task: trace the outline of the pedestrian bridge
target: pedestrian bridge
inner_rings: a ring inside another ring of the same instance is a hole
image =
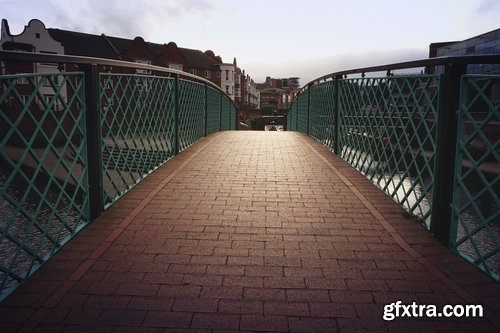
[[[153,68],[165,76],[100,72],[107,61],[99,65],[82,63],[82,59],[51,56],[50,62],[64,63],[67,69],[78,63],[75,73],[2,75],[2,154],[2,201],[0,273],[3,300],[0,304],[0,328],[1,332],[58,331],[247,331],[336,332],[367,331],[496,332],[500,328],[498,224],[498,140],[490,140],[500,116],[495,92],[499,77],[462,76],[465,60],[443,61],[445,74],[387,75],[367,79],[363,73],[382,69],[359,69],[360,77],[347,79],[342,72],[316,80],[302,90],[288,113],[287,132],[235,131],[237,115],[233,104],[217,88],[186,74]],[[44,56],[24,56],[1,52],[4,61],[40,61]],[[481,305],[482,317],[466,316],[460,305]],[[456,121],[457,141],[441,120]],[[124,68],[151,68],[145,65],[111,62]],[[443,309],[446,304],[458,306],[450,319]],[[22,94],[19,84],[21,76],[32,91]],[[477,57],[476,62],[499,62],[498,57]],[[462,89],[462,100],[453,104],[454,89]],[[437,313],[422,308],[418,306],[436,305]],[[391,65],[396,69],[421,64]],[[426,61],[425,66],[442,64]]]

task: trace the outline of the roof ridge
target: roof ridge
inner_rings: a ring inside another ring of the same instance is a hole
[[[101,36],[107,43],[112,49],[116,54],[119,59],[123,59],[122,58],[119,51],[118,50],[108,37],[103,33],[102,32]]]

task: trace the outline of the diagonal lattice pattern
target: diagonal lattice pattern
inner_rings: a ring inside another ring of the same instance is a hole
[[[211,134],[220,130],[221,106],[221,94],[211,87],[207,87],[207,134]]]
[[[179,84],[179,151],[181,151],[193,144],[204,136],[205,108],[205,86],[202,84],[180,79]]]
[[[293,131],[296,130],[296,121],[298,110],[298,105],[297,103],[293,103],[290,107],[287,114],[287,128],[289,131]]]
[[[227,99],[229,103],[229,117],[228,130],[232,130],[236,129],[237,116],[238,114],[237,110],[234,104],[228,97]]]
[[[308,110],[309,96],[310,90],[307,90],[306,92],[298,96],[298,98],[296,102],[298,106],[298,112],[297,112],[295,129],[301,132],[306,133],[307,133],[308,129]]]
[[[3,135],[0,140],[0,258],[0,300],[9,294],[90,221],[92,206],[96,214],[109,206],[177,152],[186,148],[205,135],[223,129],[235,129],[236,110],[229,97],[206,82],[193,82],[170,73],[166,76],[108,73],[100,72],[96,80],[86,78],[84,73],[58,73],[2,75],[0,79],[0,131]],[[102,191],[103,201],[91,203],[87,151],[89,140],[100,142],[99,173],[91,175],[97,190]],[[89,115],[98,117],[100,121],[88,123],[99,128],[100,136],[88,139],[86,128]],[[96,91],[85,92],[85,81]],[[92,102],[97,95],[97,103]]]
[[[13,76],[4,75],[0,79],[0,131],[2,135],[0,142],[0,206],[2,211],[0,215],[0,299],[25,280],[89,221],[89,210],[85,114],[84,109],[84,79],[81,73],[61,73],[50,74],[20,74]]]
[[[231,108],[232,104],[228,98],[223,98],[221,108],[222,106],[221,113],[221,130],[227,130],[231,129],[231,118],[232,120],[231,114],[234,113]]]
[[[457,149],[454,198],[452,208],[453,215],[452,228],[452,245],[461,255],[494,278],[500,281],[500,156],[500,77],[467,75],[462,78]]]
[[[310,92],[311,96],[310,100],[309,121],[309,134],[319,142],[333,150],[334,148],[334,131],[335,93],[335,81],[328,81],[314,86],[310,88]]]
[[[420,75],[383,78],[363,78],[342,80],[340,84],[339,101],[341,113],[340,122],[340,133],[342,145],[341,157],[351,164],[404,208],[408,213],[417,217],[426,227],[430,226],[430,204],[433,184],[439,90],[439,80],[437,76]]]
[[[175,134],[174,125],[174,79],[140,75],[130,75],[108,74],[102,73],[99,78],[100,86],[101,127],[102,135],[102,168],[104,205],[108,206],[150,173],[174,155]]]

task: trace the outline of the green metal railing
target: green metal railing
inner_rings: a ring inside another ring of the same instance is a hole
[[[218,91],[211,87],[207,87],[207,110],[206,121],[207,125],[206,127],[207,131],[207,135],[221,130],[221,114],[220,110],[222,110],[222,96],[218,92]]]
[[[310,91],[309,130],[309,135],[325,145],[333,149],[334,136],[335,136],[332,130],[335,128],[334,123],[334,114],[328,111],[334,109],[335,99],[335,81],[328,81],[324,83],[316,86]]]
[[[205,104],[206,100],[205,96],[206,90],[202,84],[181,79],[179,82],[179,119],[179,151],[181,151],[188,147],[204,136],[204,126],[198,126],[198,124],[203,124],[205,120]]]
[[[414,217],[440,240],[498,281],[500,277],[500,201],[498,197],[500,186],[499,140],[500,136],[499,106],[500,100],[500,76],[464,76],[468,64],[488,63],[500,63],[500,56],[479,56],[434,59],[358,69],[328,74],[311,82],[300,91],[290,108],[287,117],[287,129],[303,132],[319,141],[355,168],[405,209],[408,215]],[[434,66],[440,66],[442,74],[417,74],[393,75],[394,70],[421,68],[434,72]],[[365,73],[372,73],[373,77],[367,78]],[[384,71],[387,75],[376,75]],[[347,75],[358,76],[351,79]]]
[[[438,118],[439,77],[435,76],[420,75],[418,76],[398,76],[341,80],[339,92],[339,109],[343,111],[340,120],[339,133],[341,140],[339,155],[358,170],[403,207],[412,215],[418,216],[420,221],[429,227],[430,213],[429,203],[433,187],[433,169],[436,150],[436,126]]]
[[[84,76],[80,73],[67,72],[54,74],[25,74],[0,76],[0,131],[2,135],[0,142],[0,291],[0,299],[23,281],[59,249],[90,220],[88,179],[87,168],[88,164],[86,139]]]
[[[99,78],[99,88],[102,141],[101,142],[103,189],[104,206],[108,206],[129,190],[151,172],[175,154],[174,146],[175,142],[174,121],[174,78],[130,75],[100,73]]]
[[[303,94],[299,95],[296,101],[297,107],[296,125],[296,129],[302,132],[309,133],[309,99],[310,95],[309,90]]]
[[[455,179],[454,198],[452,207],[453,215],[452,245],[463,256],[496,279],[500,281],[500,201],[499,197],[500,187],[500,76],[465,75],[462,79],[458,134],[457,151],[455,166]]]
[[[0,76],[0,132],[2,136],[0,143],[0,236],[0,301],[22,283],[80,230],[162,164],[203,137],[216,131],[236,129],[236,109],[232,101],[220,88],[208,81],[189,74],[158,67],[110,60],[0,51],[3,73],[13,72],[17,74]],[[48,73],[30,73],[37,67]]]

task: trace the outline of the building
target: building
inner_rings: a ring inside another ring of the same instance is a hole
[[[462,41],[447,42],[443,43],[432,43],[430,46],[430,57],[462,56],[485,55],[500,55],[500,28]],[[467,66],[467,74],[500,75],[500,64],[473,64]],[[480,98],[478,101],[470,105],[468,109],[474,119],[479,122],[486,115],[492,111],[486,104],[482,103]],[[492,80],[491,84],[483,87],[483,92],[494,105],[500,103],[500,83],[496,80]],[[482,130],[486,137],[490,138],[491,142],[499,141],[500,133],[499,127],[496,122],[491,122],[483,126]],[[466,121],[464,129],[466,133],[474,133],[476,130],[470,121]],[[442,74],[444,70],[443,66],[438,66],[429,72],[433,73]],[[481,152],[484,148],[479,140],[472,144],[476,145],[474,149]],[[467,92],[470,94],[475,94],[475,92]]]
[[[233,64],[229,63],[222,63],[218,65],[220,73],[221,78],[220,79],[220,86],[226,93],[234,102],[235,94],[235,69]]]
[[[257,88],[260,94],[260,108],[265,113],[271,113],[275,112],[282,113],[287,111],[299,89],[300,85],[298,77],[284,78],[274,79],[276,78],[267,77],[265,83],[257,84]]]
[[[43,117],[47,110],[52,110],[58,115],[63,108],[60,100],[66,100],[70,91],[57,87],[62,80],[62,76],[52,77],[44,77],[43,73],[58,73],[61,69],[58,64],[46,62],[40,63],[31,63],[11,61],[2,61],[0,65],[1,75],[31,73],[41,74],[37,77],[18,77],[15,82],[16,96],[11,94],[4,102],[1,108],[4,116],[13,123],[28,105],[31,116],[38,121]],[[2,19],[1,28],[0,49],[12,51],[41,53],[46,54],[64,54],[64,46],[58,41],[54,40],[40,20],[31,20],[20,35],[12,35],[7,21]],[[19,134],[29,137],[36,129],[36,125],[27,117],[23,117],[18,126]],[[57,126],[57,120],[47,117],[43,125],[50,131]],[[0,130],[3,134],[7,131],[6,122],[1,122]],[[42,94],[34,94],[33,86],[37,86],[38,91]],[[68,119],[64,119],[63,126],[69,126]],[[39,144],[38,140],[44,141],[38,136],[33,144]]]
[[[96,35],[51,28],[46,28],[42,22],[36,19],[30,21],[21,34],[17,35],[11,35],[7,20],[3,19],[1,31],[0,49],[11,50],[80,56],[85,56],[127,61],[153,65],[183,71],[206,79],[221,87],[233,101],[236,95],[242,101],[242,96],[246,96],[246,91],[242,93],[241,75],[236,78],[236,63],[224,63],[220,56],[216,56],[212,50],[203,51],[178,47],[176,43],[160,44],[148,42],[141,37],[130,39],[108,36],[104,34]],[[41,67],[37,68],[13,68],[11,63],[8,73],[13,74],[24,72],[40,72],[57,70],[53,66],[45,69]],[[143,70],[137,70],[142,73],[148,72]]]
[[[430,44],[429,51],[429,57],[463,56],[476,55],[500,55],[500,29],[497,29],[483,34],[461,41],[443,42]],[[476,65],[469,65],[466,71],[470,74],[500,74],[500,65],[478,64]],[[442,68],[438,68],[437,73],[442,72]]]
[[[236,58],[234,58],[233,63],[233,67],[235,71],[235,78],[234,82],[235,92],[235,97],[234,101],[240,110],[250,111],[251,110],[256,110],[260,108],[260,94],[253,79],[243,70],[238,67]]]
[[[29,52],[48,54],[64,54],[64,47],[60,42],[53,39],[41,21],[37,20],[31,20],[22,33],[18,35],[11,35],[7,20],[2,20],[1,29],[0,49],[12,51]],[[29,73],[53,73],[59,70],[57,64],[45,63],[21,63],[10,62],[8,63],[2,63],[2,75],[8,74]],[[50,95],[51,87],[42,87],[40,91],[46,95]]]
[[[257,88],[257,86],[253,79],[247,74],[245,79],[244,82],[246,86],[245,91],[244,97],[246,100],[246,104],[249,108],[256,109],[260,109],[260,93]],[[245,71],[243,71],[243,75],[245,75]]]

